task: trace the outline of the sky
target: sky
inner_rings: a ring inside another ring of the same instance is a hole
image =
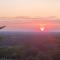
[[[39,17],[42,17],[55,16],[59,18],[60,18],[60,0],[0,0],[0,17],[10,17],[23,16],[37,17],[41,16]]]
[[[48,21],[50,18],[49,17],[53,16],[54,19],[56,17],[60,19],[60,0],[0,0],[0,17],[17,17],[21,16],[26,17],[24,16],[31,17],[36,17],[34,18],[38,17],[41,17],[45,19],[46,20],[44,17],[48,17]],[[30,29],[28,30],[33,29],[31,30],[35,29],[39,29],[40,28],[40,24],[39,26],[40,22],[39,24],[35,23],[34,22],[29,24],[25,22],[26,23],[21,23],[22,19],[21,22],[19,19],[18,22],[16,18],[15,20],[11,19],[12,20],[8,19],[6,21],[6,19],[2,21],[0,18],[0,27],[2,25],[6,25],[5,31],[6,30],[14,30],[19,29],[17,30],[22,29]],[[59,28],[60,24],[59,22],[59,24],[57,23],[56,22],[55,26],[52,27],[51,24],[49,24],[45,27],[49,27],[47,28],[50,29],[56,30],[56,29],[60,30],[60,26]],[[40,19],[41,21],[43,20],[41,19]],[[58,20],[57,18],[56,21]]]

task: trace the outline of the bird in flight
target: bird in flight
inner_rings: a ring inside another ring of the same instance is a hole
[[[1,26],[0,29],[2,29],[6,27],[7,26]]]

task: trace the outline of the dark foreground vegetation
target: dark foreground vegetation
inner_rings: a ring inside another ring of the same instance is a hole
[[[0,33],[0,60],[60,60],[60,33],[34,33],[36,32],[32,33],[28,33],[26,32],[24,33],[20,32],[22,33],[18,32],[13,32],[15,33],[11,32],[3,32],[5,33],[1,32]]]

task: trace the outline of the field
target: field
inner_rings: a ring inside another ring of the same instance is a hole
[[[0,60],[60,60],[60,32],[0,32]]]

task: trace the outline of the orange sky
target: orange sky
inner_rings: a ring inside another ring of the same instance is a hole
[[[33,21],[33,22],[26,23],[19,21],[21,20],[17,20],[11,21],[13,20],[7,21],[9,20],[5,21],[0,21],[0,26],[6,25],[4,26],[7,26],[3,29],[1,30],[14,30],[12,31],[18,30],[22,30],[20,29],[27,30],[40,30],[40,27],[44,27],[49,30],[60,30],[60,26],[59,28],[60,24],[58,23],[53,24],[55,23],[46,22],[48,23],[44,22],[45,23],[37,22]]]
[[[55,16],[59,18],[60,18],[60,0],[0,0],[0,17],[9,17],[20,16],[24,16],[37,17],[39,16],[44,17],[51,16]]]
[[[49,17],[54,16],[55,19],[56,17],[59,18],[60,21],[60,0],[0,0],[0,17],[9,17],[7,18],[12,17],[17,17],[21,16],[19,17],[24,16],[22,17],[26,16],[31,17],[37,18],[35,17],[40,17],[44,18],[43,22],[44,20],[46,23],[46,19],[43,17]],[[24,23],[19,22],[22,21],[24,22],[25,20],[24,19],[17,21],[17,19],[14,20],[14,19],[4,19],[2,23],[1,20],[3,19],[0,19],[0,25],[4,25],[8,26],[4,29],[22,29],[20,28],[25,29],[33,29],[40,28],[40,24],[39,26],[40,23],[35,23],[35,22],[28,24],[26,22]],[[59,28],[60,30],[59,26],[60,26],[57,22],[54,26],[50,24],[49,24],[45,27],[48,27],[49,29],[52,28],[50,29],[55,29]],[[48,18],[48,22],[50,19],[51,18]],[[42,19],[39,20],[42,21]],[[58,19],[55,20],[58,21]],[[28,20],[30,20],[29,18]],[[11,20],[11,22],[9,21]]]

